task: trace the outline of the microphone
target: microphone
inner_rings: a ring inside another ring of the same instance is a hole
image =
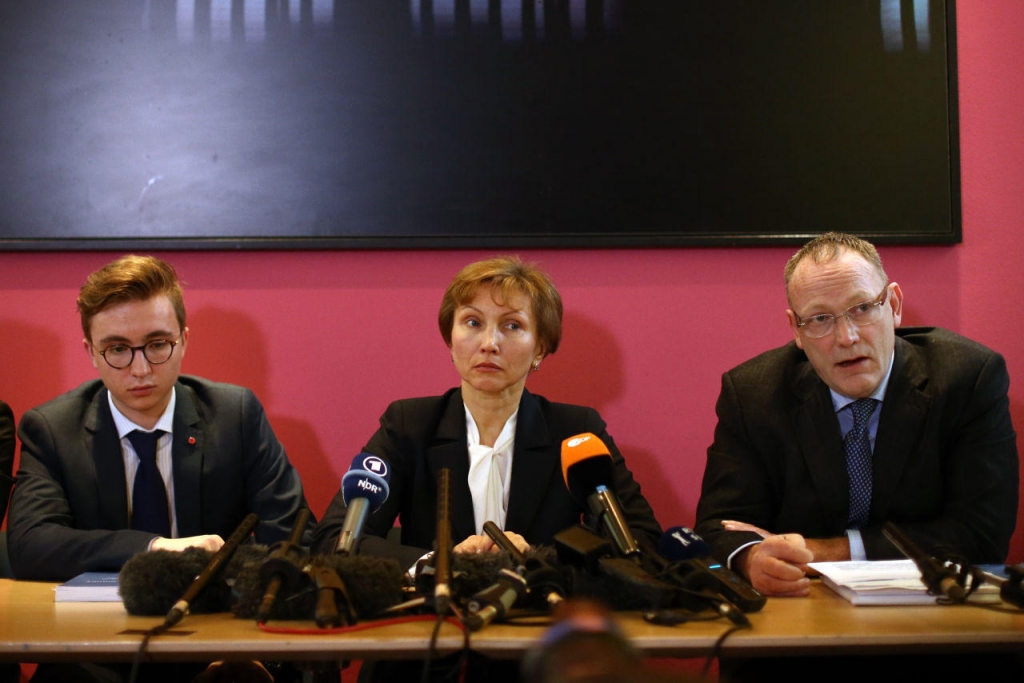
[[[952,569],[927,553],[916,544],[901,530],[891,522],[885,522],[882,528],[883,534],[907,557],[913,561],[921,573],[921,579],[931,594],[941,596],[949,601],[959,603],[966,599],[967,593],[957,580],[957,573]]]
[[[272,620],[313,620],[318,618],[323,594],[321,577],[333,570],[347,591],[330,590],[331,595],[336,598],[338,612],[355,616],[350,620],[377,618],[387,609],[405,600],[406,569],[396,559],[357,554],[347,556],[333,553],[328,555],[313,555],[309,557],[293,583],[285,582],[281,587],[272,612]],[[266,583],[261,577],[263,565],[267,558],[267,551],[264,547],[262,556],[254,558],[243,566],[231,588],[232,600],[230,607],[226,606],[236,617],[246,619],[255,618],[266,590]]]
[[[562,441],[561,460],[564,480],[570,492],[579,501],[585,500],[592,513],[599,518],[613,540],[620,554],[625,557],[639,558],[640,547],[629,528],[616,498],[610,487],[612,483],[614,463],[607,446],[593,433],[582,433]]]
[[[1024,582],[1024,564],[1018,564],[1016,565],[1006,565],[1005,570],[1007,574],[1007,578],[1003,579],[994,576],[987,572],[984,572],[985,576],[996,580],[1000,589],[1000,597],[1003,601],[1013,605],[1024,610],[1024,588],[1021,587]]]
[[[501,569],[497,580],[494,584],[478,593],[469,601],[467,606],[469,613],[465,621],[470,631],[478,631],[486,626],[496,619],[503,619],[516,602],[527,594],[527,585],[525,579],[516,572],[506,569]]]
[[[310,510],[304,507],[300,511],[289,538],[277,546],[271,553],[260,569],[261,580],[266,589],[257,613],[257,623],[264,624],[269,620],[274,603],[283,584],[291,586],[295,585],[301,572],[300,564],[304,562],[306,552],[300,547],[303,533],[310,517]]]
[[[386,461],[377,456],[363,452],[355,457],[349,470],[342,478],[341,489],[347,510],[335,552],[347,555],[351,554],[368,515],[374,512],[385,502],[389,495],[389,486],[390,470]]]
[[[519,573],[525,572],[526,556],[519,549],[493,521],[488,520],[483,524],[483,529],[488,536],[503,550],[510,555],[516,566]]]
[[[260,520],[255,513],[249,513],[220,549],[214,554],[201,573],[197,576],[181,598],[173,605],[165,617],[163,628],[170,628],[177,624],[189,611],[190,604],[207,584],[219,573],[238,547],[251,533]]]
[[[692,530],[686,527],[676,526],[665,531],[660,539],[658,553],[684,573],[682,578],[684,587],[713,592],[745,612],[756,612],[765,605],[767,598],[739,576],[724,565],[714,559],[710,546]]]
[[[517,573],[525,579],[527,588],[532,592],[534,588],[541,589],[546,605],[553,606],[562,601],[566,592],[564,579],[560,573],[544,561],[537,558],[528,559],[493,521],[486,521],[483,526],[484,531],[492,538],[496,544],[509,554],[516,566]]]
[[[437,483],[437,526],[434,561],[434,593],[435,609],[438,614],[443,616],[449,611],[451,595],[449,584],[451,577],[451,557],[453,550],[451,534],[451,495],[450,472],[449,468],[443,468],[438,472]]]
[[[181,551],[160,550],[138,553],[127,560],[119,573],[119,591],[126,611],[133,616],[163,617],[185,592],[215,554],[201,547],[191,547]],[[189,614],[212,613],[230,611],[233,600],[232,586],[244,567],[251,563],[260,566],[267,556],[267,546],[246,543],[240,546],[215,580],[211,581],[189,604]]]

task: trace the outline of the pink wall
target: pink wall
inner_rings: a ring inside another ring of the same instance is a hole
[[[264,402],[273,425],[301,473],[315,512],[322,513],[349,463],[376,427],[378,417],[391,399],[439,393],[458,381],[434,322],[445,283],[463,265],[492,251],[282,251],[278,252],[170,252],[159,254],[175,264],[186,283],[191,339],[184,371],[253,387]],[[529,382],[530,389],[555,400],[591,404],[600,410],[664,526],[693,523],[706,446],[711,442],[720,373],[748,357],[788,340],[781,272],[792,248],[755,248],[519,251],[550,270],[566,301],[564,345]],[[1024,204],[1024,50],[1024,6],[1013,0],[961,4],[958,16],[964,235],[962,245],[882,247],[887,269],[906,294],[906,323],[947,326],[998,349],[1006,356],[1012,376],[1011,407],[1018,430],[1024,427],[1024,311],[1017,297],[1024,293],[1024,240],[1020,236]],[[0,394],[18,414],[95,375],[81,348],[74,298],[85,275],[117,254],[87,253],[0,253],[0,349],[3,359]],[[1024,561],[1024,520],[1020,516],[1010,560]]]

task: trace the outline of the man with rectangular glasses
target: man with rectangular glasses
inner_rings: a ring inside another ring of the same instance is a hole
[[[717,557],[744,576],[761,592],[773,596],[803,596],[809,592],[807,562],[903,558],[881,530],[888,520],[928,552],[954,554],[973,564],[1005,562],[1016,519],[1018,499],[1018,457],[1008,398],[1009,378],[1003,357],[979,344],[939,327],[900,328],[904,299],[899,284],[889,281],[875,247],[862,239],[834,232],[822,234],[805,245],[786,263],[785,276],[793,341],[746,362],[724,374],[716,409],[718,422],[708,454],[695,530],[711,544]]]

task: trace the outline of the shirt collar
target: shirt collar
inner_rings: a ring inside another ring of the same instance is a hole
[[[880,402],[884,400],[885,395],[893,367],[895,355],[895,349],[892,354],[887,372],[877,388],[868,398],[872,398]],[[838,412],[853,402],[857,399],[847,397],[840,394],[830,388],[831,396],[835,411]]]
[[[136,424],[124,415],[116,406],[111,394],[108,390],[107,394],[112,416],[117,430],[119,438],[124,438],[126,435],[135,430],[144,431],[149,431]],[[171,396],[167,406],[154,427],[167,433],[173,433],[173,418],[176,402],[176,389],[172,387]]]

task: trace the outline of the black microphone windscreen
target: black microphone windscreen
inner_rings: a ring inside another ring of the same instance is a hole
[[[580,567],[573,567],[569,576],[569,593],[572,598],[588,598],[604,604],[610,609],[616,611],[633,611],[649,609],[655,606],[664,606],[672,602],[675,591],[671,587],[637,571],[638,565],[629,560],[620,558],[605,558],[600,561],[601,571],[595,573]]]
[[[504,550],[480,553],[454,553],[452,563],[452,579],[453,591],[457,596],[469,597],[489,587],[497,581],[502,570],[514,570],[518,567],[514,558]],[[555,562],[555,553],[553,547],[533,546],[525,554],[527,560],[534,558],[547,563]]]
[[[451,584],[452,594],[458,603],[463,603],[479,592],[491,586],[498,580],[502,570],[515,571],[518,567],[518,561],[505,551],[494,551],[482,553],[453,553],[451,565]],[[563,576],[562,569],[556,567],[556,553],[554,548],[549,546],[533,546],[524,553],[528,568],[534,564],[551,567],[551,575],[544,580],[552,589],[559,586],[563,591],[568,579]],[[426,564],[416,578],[416,590],[421,593],[433,593],[433,576],[430,565]],[[538,596],[535,601],[532,597],[527,603],[542,606],[544,596]]]
[[[125,609],[129,614],[139,616],[163,616],[169,611],[208,564],[214,553],[204,549],[192,547],[182,551],[157,550],[139,553],[128,560],[119,572],[119,590]],[[265,559],[267,552],[267,547],[249,544],[240,546],[225,566],[221,576],[207,585],[190,604],[189,611],[193,613],[208,613],[229,611],[231,604],[231,589],[228,583],[237,576],[245,564],[254,558]]]
[[[328,567],[336,571],[347,592],[347,598],[357,618],[364,619],[374,618],[386,609],[402,602],[405,598],[403,588],[406,583],[405,569],[394,559],[360,555],[317,555],[310,559],[311,567]],[[296,585],[283,586],[271,610],[270,620],[312,620],[315,615],[318,593],[315,581],[309,574],[304,573]],[[237,617],[255,618],[264,593],[264,587],[260,577],[261,559],[244,565],[234,583],[233,590],[235,598],[232,610]],[[341,612],[344,607],[345,596],[335,596]]]

